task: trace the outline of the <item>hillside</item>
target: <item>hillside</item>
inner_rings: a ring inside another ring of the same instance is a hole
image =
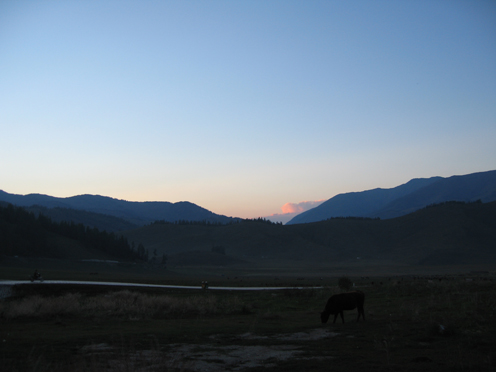
[[[60,198],[44,195],[36,194],[22,195],[10,194],[0,190],[0,201],[23,207],[39,206],[47,208],[56,208],[78,210],[106,215],[116,217],[124,220],[131,224],[141,226],[159,220],[169,221],[171,222],[183,220],[190,221],[206,221],[214,223],[229,223],[237,219],[213,213],[199,206],[189,202],[179,202],[175,203],[165,202],[132,202],[96,195],[82,195],[65,198]]]
[[[71,223],[52,221],[43,215],[37,216],[21,208],[12,206],[0,207],[0,256],[11,256],[50,257],[62,259],[94,259],[119,260],[154,259],[158,264],[166,255],[168,267],[185,266],[262,267],[294,266],[321,267],[328,265],[358,263],[371,266],[380,264],[397,265],[443,265],[484,264],[496,263],[496,202],[482,203],[447,202],[424,208],[408,215],[385,220],[365,218],[336,218],[308,224],[286,225],[275,224],[261,220],[245,220],[227,225],[189,222],[171,223],[163,221],[122,232],[122,236]]]
[[[116,232],[133,229],[139,227],[139,225],[134,224],[124,219],[108,215],[80,210],[56,207],[54,208],[48,208],[35,205],[30,207],[24,207],[28,212],[32,212],[37,216],[41,214],[55,222],[73,222],[76,224],[82,224],[91,228],[96,228],[103,231],[112,232]]]
[[[270,261],[274,263],[281,262],[291,262],[296,265],[305,263],[320,265],[331,262],[352,262],[358,259],[365,263],[387,262],[413,265],[430,264],[428,265],[496,262],[496,202],[488,203],[461,203],[452,202],[425,208],[405,216],[386,220],[355,218],[338,218],[314,223],[293,225],[277,225],[250,221],[221,226],[182,225],[170,224],[154,224],[123,233],[129,240],[143,243],[152,253],[155,249],[159,257],[166,253],[173,261],[176,254],[181,256],[181,265],[187,265],[186,256],[190,253],[190,265],[195,264],[198,252],[212,252],[212,247],[222,247],[226,256],[255,265]]]
[[[0,258],[17,256],[68,259],[88,259],[133,261],[146,259],[146,253],[144,247],[140,246],[136,250],[124,237],[79,224],[62,222],[58,223],[43,215],[36,215],[20,207],[16,207],[10,204],[0,203]]]
[[[462,176],[454,176],[438,180],[391,202],[379,211],[375,213],[372,217],[391,218],[410,213],[428,205],[450,201],[459,201],[470,202],[480,200],[484,202],[496,201],[496,171],[477,173]]]
[[[460,176],[453,176],[448,178],[436,177],[425,179],[414,179],[405,184],[389,189],[376,189],[359,192],[354,192],[337,195],[318,206],[296,216],[286,224],[294,224],[316,222],[335,217],[367,217],[384,219],[402,216],[411,213],[428,205],[450,201],[457,201],[470,202],[478,200],[489,202],[496,200],[496,171],[489,171]]]

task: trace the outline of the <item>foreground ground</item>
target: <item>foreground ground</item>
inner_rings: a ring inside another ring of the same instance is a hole
[[[346,324],[320,324],[319,314],[329,296],[340,291],[335,280],[323,281],[294,280],[298,283],[322,284],[323,288],[314,288],[255,292],[196,290],[118,289],[99,286],[60,286],[40,284],[21,285],[12,289],[11,297],[0,301],[0,364],[5,371],[234,371],[242,370],[289,371],[367,371],[371,370],[418,371],[493,371],[496,367],[496,279],[490,272],[479,275],[434,277],[352,278],[356,286],[366,294],[366,322],[355,323],[356,311],[345,312]],[[237,285],[262,284],[259,280],[237,279]]]

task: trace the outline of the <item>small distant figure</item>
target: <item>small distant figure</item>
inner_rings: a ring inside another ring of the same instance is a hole
[[[207,288],[208,290],[208,282],[206,281],[202,281],[201,288],[206,290]]]
[[[36,268],[32,276],[30,276],[31,283],[32,282],[36,280],[39,280],[41,283],[43,280],[43,279],[41,275],[38,271]]]

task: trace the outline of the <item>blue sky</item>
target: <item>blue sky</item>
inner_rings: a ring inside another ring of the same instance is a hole
[[[62,197],[83,194],[96,194],[134,201],[190,201],[219,214],[251,218],[289,212],[291,206],[305,208],[344,192],[393,187],[415,178],[456,175],[496,169],[496,2],[490,1],[75,1],[0,1],[0,127],[3,141],[0,150],[0,189],[15,194],[39,193]]]

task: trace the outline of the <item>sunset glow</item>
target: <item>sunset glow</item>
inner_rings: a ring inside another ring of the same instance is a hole
[[[321,201],[305,201],[298,203],[288,203],[284,204],[281,208],[283,214],[290,214],[301,213],[317,206],[321,204],[324,200],[319,200]]]
[[[0,190],[15,194],[38,193],[61,197],[92,193],[132,201],[189,201],[218,214],[248,218],[289,216],[309,209],[340,193],[395,187],[413,178],[446,177],[496,169],[496,1],[291,1],[95,1],[17,1],[0,2],[0,127],[3,141],[0,147]]]

